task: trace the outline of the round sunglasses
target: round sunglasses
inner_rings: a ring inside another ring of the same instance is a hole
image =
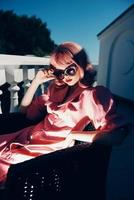
[[[64,70],[56,69],[54,66],[50,65],[50,69],[54,70],[53,71],[53,73],[57,79],[62,80],[63,80],[65,75],[68,76],[74,76],[76,74],[77,68],[76,64],[72,64],[70,65]]]

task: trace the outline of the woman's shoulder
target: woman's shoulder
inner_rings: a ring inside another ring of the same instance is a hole
[[[94,86],[86,88],[83,92],[84,93],[96,93],[109,92],[110,94],[110,90],[106,87],[101,85],[96,85],[98,86]]]
[[[96,87],[93,87],[93,93],[96,94],[103,96],[101,95],[103,94],[107,95],[106,94],[112,95],[111,94],[110,90],[106,87],[101,85],[97,85]]]
[[[82,93],[81,95],[83,96],[92,97],[94,99],[103,99],[111,97],[112,95],[110,91],[107,87],[100,85],[96,85],[98,86],[86,88]]]

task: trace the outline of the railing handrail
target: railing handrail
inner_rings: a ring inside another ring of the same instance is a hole
[[[30,85],[30,83],[39,69],[39,68],[43,66],[43,68],[49,65],[50,59],[50,57],[49,56],[43,57],[38,57],[30,55],[25,56],[15,55],[0,54],[0,86],[2,86],[2,88],[4,88],[3,86],[7,83],[8,83],[10,87],[6,88],[6,92],[5,89],[0,88],[0,98],[1,96],[0,103],[0,113],[2,113],[1,105],[5,104],[6,102],[4,101],[10,101],[10,112],[16,112],[19,104],[19,95],[18,95],[21,89],[24,89],[24,94]],[[8,93],[10,92],[10,99],[6,100],[4,95]],[[40,88],[42,94],[43,91],[42,90],[46,88],[44,87],[43,87]],[[24,82],[22,86],[23,87],[20,87],[20,83],[23,81]],[[1,102],[1,98],[2,100],[4,96],[4,100],[2,104]]]
[[[49,64],[50,56],[40,57],[29,55],[24,56],[16,55],[0,54],[0,66],[5,65],[45,65]]]

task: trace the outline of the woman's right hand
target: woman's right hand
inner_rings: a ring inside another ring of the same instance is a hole
[[[26,113],[27,108],[31,103],[34,95],[39,85],[48,81],[55,79],[55,76],[53,75],[53,71],[50,69],[46,70],[39,70],[36,75],[27,91],[26,92],[21,102],[20,107],[20,111],[24,113]]]
[[[53,74],[53,70],[51,69],[45,70],[47,69],[43,70],[39,70],[36,75],[34,79],[35,82],[36,80],[37,84],[41,84],[51,80],[55,79],[55,76]]]

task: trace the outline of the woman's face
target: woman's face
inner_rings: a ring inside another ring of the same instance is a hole
[[[74,63],[71,64],[62,66],[57,65],[53,67],[55,68],[54,70],[54,74],[57,78],[57,79],[61,80],[68,85],[71,86],[75,85],[81,78],[80,73],[80,68]]]

